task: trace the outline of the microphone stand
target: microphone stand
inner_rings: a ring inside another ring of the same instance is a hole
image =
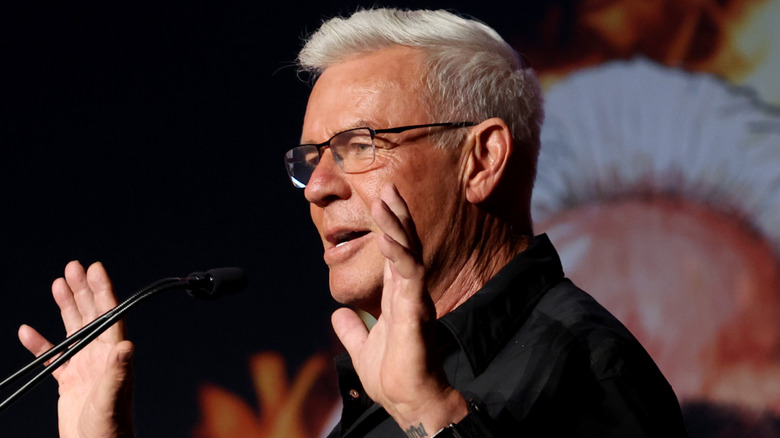
[[[0,412],[39,383],[89,343],[114,324],[128,311],[137,304],[161,292],[176,289],[187,288],[191,295],[199,297],[211,297],[214,293],[215,281],[210,272],[204,273],[194,273],[185,278],[173,277],[159,280],[142,289],[120,304],[101,315],[57,345],[48,350],[24,367],[0,383],[0,391],[41,365],[59,353],[65,351],[59,357],[53,360],[0,404]],[[223,270],[238,268],[221,268]]]

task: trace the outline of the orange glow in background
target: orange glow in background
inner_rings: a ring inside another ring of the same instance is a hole
[[[618,197],[595,196],[540,214],[536,232],[548,232],[564,258],[564,267],[571,278],[617,315],[645,345],[674,387],[682,402],[709,402],[751,412],[758,419],[765,411],[780,418],[780,261],[780,223],[755,222],[750,212],[718,201],[715,195],[704,200],[683,190],[672,194],[657,192],[653,185],[617,188]],[[710,74],[753,89],[762,103],[780,105],[780,1],[740,0],[589,0],[568,11],[552,6],[531,37],[517,38],[512,42],[534,65],[548,91],[579,72],[617,60],[630,60],[640,55],[666,68],[693,74]],[[201,421],[193,435],[198,438],[257,437],[322,437],[338,405],[329,359],[316,355],[306,362],[291,383],[287,382],[284,359],[277,353],[260,353],[248,360],[259,408],[213,384],[204,384],[200,392]],[[774,198],[780,200],[780,166],[763,170],[775,183]],[[780,161],[780,143],[767,148],[766,156]],[[735,148],[735,161],[744,152]]]

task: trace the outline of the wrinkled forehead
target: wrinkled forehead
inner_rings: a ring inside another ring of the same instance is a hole
[[[304,119],[302,142],[322,142],[337,132],[360,126],[367,126],[378,129],[410,123],[422,123],[420,116],[427,112],[420,94],[423,71],[422,55],[419,51],[401,46],[348,59],[325,69],[316,82],[310,94]]]

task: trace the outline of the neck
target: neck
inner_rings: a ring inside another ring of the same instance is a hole
[[[446,260],[438,260],[439,266],[446,266],[439,275],[433,275],[429,280],[428,287],[435,304],[438,318],[450,312],[469,299],[518,254],[527,249],[532,240],[532,233],[517,233],[512,226],[496,218],[484,217],[480,220],[466,222],[472,222],[472,226],[465,222],[459,228],[463,230],[473,230],[458,237],[465,239],[460,241],[459,250],[449,252],[456,255]],[[465,246],[461,242],[473,242],[471,247]],[[478,222],[476,227],[473,222]]]

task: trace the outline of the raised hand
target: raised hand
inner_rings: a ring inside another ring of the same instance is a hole
[[[433,340],[436,316],[435,307],[425,287],[425,269],[422,261],[421,244],[405,202],[393,184],[383,188],[379,199],[372,206],[372,218],[384,234],[377,237],[380,250],[386,258],[380,316],[370,333],[355,312],[345,308],[337,310],[332,317],[334,329],[350,355],[364,388],[372,399],[383,406],[409,436],[429,436],[451,423],[459,421],[467,414],[467,404],[462,395],[449,385],[436,355]]]
[[[132,436],[131,401],[131,359],[133,352],[133,343],[124,339],[123,323],[119,322],[103,333],[53,373],[59,385],[58,409],[60,438],[115,438]],[[93,263],[86,272],[79,262],[73,261],[66,266],[64,278],[56,279],[52,285],[53,296],[60,309],[67,336],[72,334],[117,304],[110,280],[102,264]],[[21,343],[37,357],[53,345],[33,328],[23,324],[18,333]]]

